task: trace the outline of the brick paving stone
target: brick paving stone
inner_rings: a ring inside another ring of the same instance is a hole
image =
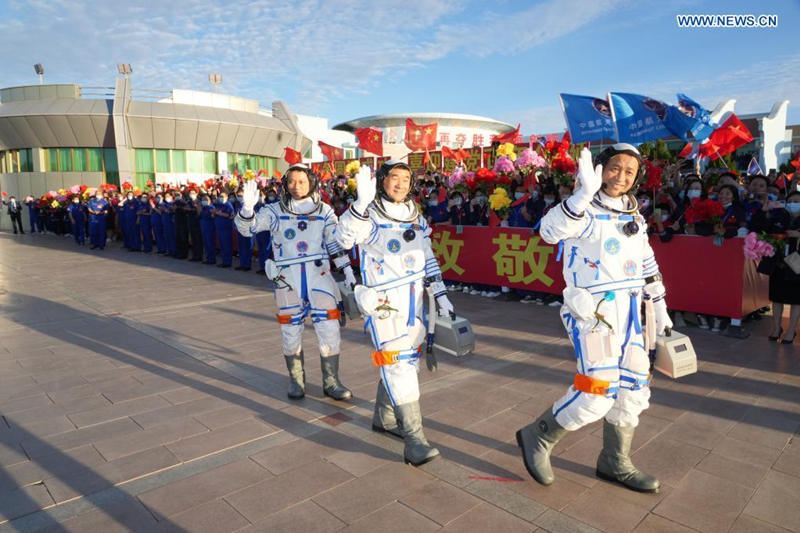
[[[444,526],[456,519],[473,508],[481,504],[481,500],[464,491],[442,482],[436,482],[424,486],[406,495],[400,501],[417,512]]]
[[[248,419],[201,434],[168,444],[167,447],[178,457],[184,461],[196,458],[257,439],[276,432],[275,428],[257,419]]]
[[[157,447],[95,466],[86,469],[82,472],[63,476],[57,476],[46,478],[45,483],[56,502],[62,502],[83,495],[87,495],[108,488],[113,485],[146,475],[179,464],[179,460],[168,450],[163,447]]]
[[[11,490],[56,476],[60,477],[72,475],[83,470],[94,468],[106,462],[92,445],[88,444],[63,452],[59,452],[38,458],[34,461],[27,461],[4,468],[3,474],[0,478],[0,493]]]
[[[695,530],[654,514],[648,514],[646,518],[634,529],[634,533],[693,533]]]
[[[101,440],[94,443],[95,448],[109,461],[162,445],[168,444],[208,432],[207,428],[192,418],[187,417],[178,419],[132,434]]]
[[[300,502],[339,485],[351,479],[351,475],[332,464],[320,461],[305,465],[232,494],[224,499],[251,522],[255,523],[286,507]]]
[[[768,471],[766,467],[753,465],[725,457],[714,453],[710,453],[698,464],[696,468],[701,471],[708,473],[747,487],[754,488],[758,485]]]
[[[690,527],[704,531],[727,531],[745,507],[753,493],[753,489],[733,483],[725,479],[698,471],[692,471],[675,488],[653,511],[657,514]]]
[[[158,517],[168,517],[188,510],[200,505],[217,499],[243,488],[251,486],[273,476],[248,459],[243,459],[169,484],[163,487],[144,492],[137,497],[152,512]]]
[[[225,533],[239,530],[251,524],[226,502],[222,500],[215,500],[198,506],[170,517],[167,522],[160,524],[156,531],[159,533],[196,531],[206,533]]]
[[[662,437],[652,441],[630,456],[637,467],[650,474],[655,476],[662,482],[670,485],[677,486],[681,479],[695,467],[709,452],[705,449]]]
[[[79,428],[123,418],[140,413],[144,413],[158,409],[163,407],[170,406],[169,402],[158,396],[149,396],[120,402],[116,402],[108,406],[81,412],[71,414],[67,417]]]
[[[20,488],[14,491],[3,493],[0,497],[0,519],[10,520],[33,512],[43,507],[54,503],[46,487],[42,484],[37,484]]]
[[[786,533],[788,530],[752,517],[746,514],[742,514],[737,519],[733,526],[729,531],[729,533]]]
[[[547,531],[553,533],[594,533],[600,530],[562,513],[550,509],[536,519],[535,524]]]
[[[563,509],[564,513],[586,523],[590,523],[602,530],[612,532],[633,530],[644,518],[648,514],[648,510],[623,499],[616,492],[609,490],[602,490],[606,487],[599,487],[599,490],[589,490],[583,493],[580,497]]]
[[[800,477],[800,436],[795,436],[789,445],[782,452],[780,456],[773,466],[773,469],[796,477]]]
[[[742,462],[768,468],[777,460],[783,451],[743,440],[735,439],[730,437],[726,437],[715,444],[712,453]]]
[[[399,503],[395,502],[373,512],[342,530],[348,533],[372,533],[376,531],[401,531],[411,533],[421,533],[439,530],[439,525],[411,509]]]
[[[125,533],[133,531],[156,531],[159,525],[151,514],[137,501],[133,498],[126,498],[121,501],[81,514],[64,522],[60,525],[48,527],[42,530],[46,533],[60,533],[65,530],[76,533],[80,532]]]
[[[307,439],[299,439],[255,454],[250,458],[274,474],[278,475],[308,463],[314,462],[338,452],[341,449],[349,445],[351,438],[334,431],[325,430],[311,436]]]
[[[776,471],[770,471],[744,510],[746,514],[772,524],[794,531],[800,531],[800,478]]]
[[[316,504],[312,500],[308,500],[273,514],[261,521],[237,531],[237,533],[327,533],[341,530],[345,524]]]

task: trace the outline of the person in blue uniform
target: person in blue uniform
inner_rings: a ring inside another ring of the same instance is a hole
[[[72,233],[77,244],[82,246],[85,245],[86,229],[86,215],[85,206],[81,203],[79,195],[74,195],[67,209],[72,228]]]
[[[139,229],[138,212],[142,206],[132,192],[128,192],[123,210],[125,214],[125,219],[124,234],[126,242],[126,246],[129,251],[136,252],[140,251],[141,245]]]
[[[248,235],[246,236],[237,231],[238,256],[240,265],[234,269],[240,271],[251,271],[252,253],[252,248],[254,240],[254,235]],[[236,199],[233,204],[236,213],[239,213],[243,205],[243,193],[240,189],[237,193]]]
[[[199,221],[203,244],[203,249],[205,256],[204,264],[211,265],[216,264],[216,237],[213,210],[209,196],[205,193],[199,196],[200,208]]]
[[[175,258],[180,259],[184,259],[188,258],[189,235],[188,216],[188,194],[179,191],[175,193],[174,201],[175,211],[176,254]]]
[[[190,261],[194,262],[198,262],[202,261],[203,255],[203,242],[200,221],[200,216],[201,206],[198,198],[198,194],[197,190],[191,189],[189,192],[189,198],[187,201],[187,213],[191,251],[191,256]]]
[[[173,257],[176,255],[176,243],[175,216],[175,208],[173,200],[173,192],[169,191],[165,193],[164,201],[160,208],[166,254]]]
[[[102,192],[98,191],[95,197],[88,202],[88,211],[90,215],[89,221],[91,249],[99,248],[104,250],[106,239],[106,219],[109,208],[109,203],[103,196]]]
[[[162,220],[161,209],[163,206],[163,198],[160,192],[158,193],[153,201],[150,216],[150,221],[157,248],[157,254],[166,254],[166,246],[163,231],[163,224]]]
[[[28,210],[31,234],[40,233],[44,233],[44,228],[39,218],[39,213],[40,211],[37,200],[33,196],[29,196],[24,200]]]
[[[217,204],[214,209],[214,219],[217,236],[220,246],[220,253],[222,257],[222,262],[217,266],[221,268],[228,268],[232,266],[232,243],[233,219],[236,214],[232,204],[228,201],[228,197],[227,193],[223,191],[219,195]]]
[[[142,250],[146,253],[150,253],[153,247],[153,243],[151,219],[152,205],[151,207],[150,199],[147,193],[143,193],[140,198],[139,203],[140,207],[137,213],[138,225],[142,243]]]

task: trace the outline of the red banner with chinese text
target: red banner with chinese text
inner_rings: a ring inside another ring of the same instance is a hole
[[[663,243],[656,237],[651,238],[651,243],[668,291],[667,300],[670,309],[704,313],[717,316],[739,318],[767,304],[767,278],[755,272],[755,265],[743,257],[741,239],[728,239],[720,246],[715,246],[711,238],[694,236],[675,236],[669,243]],[[557,246],[548,244],[542,240],[539,234],[528,229],[439,225],[433,227],[432,246],[445,279],[469,283],[475,283],[548,293],[560,293],[563,289],[562,263],[556,261]],[[695,267],[686,265],[686,257],[701,258]]]

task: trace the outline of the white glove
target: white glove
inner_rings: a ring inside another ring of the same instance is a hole
[[[656,316],[656,335],[663,336],[665,332],[665,328],[672,328],[673,324],[668,314],[665,298],[666,289],[661,281],[655,281],[645,285],[643,290],[646,295],[654,300],[654,308]]]
[[[376,191],[376,179],[373,178],[371,168],[365,165],[361,167],[356,176],[357,190],[357,198],[352,205],[355,211],[361,214],[366,214],[367,208],[375,197]]]
[[[745,237],[748,235],[749,231],[750,230],[746,227],[740,227],[738,231],[737,232],[737,236],[740,237]]]
[[[590,204],[594,196],[600,189],[602,185],[602,165],[598,165],[593,168],[591,152],[587,148],[583,148],[578,161],[577,188],[567,201],[569,205],[570,210],[577,214],[582,214]]]
[[[254,208],[259,199],[258,183],[254,180],[250,180],[245,182],[243,186],[243,196],[241,213],[244,217],[248,217],[252,216]]]
[[[436,298],[437,305],[438,311],[439,316],[444,317],[450,316],[450,314],[455,310],[447,295],[443,294]]]
[[[353,288],[357,283],[352,267],[348,265],[343,268],[343,272],[345,277],[345,281],[348,287]]]
[[[659,336],[664,336],[666,328],[672,329],[673,323],[668,314],[665,299],[660,300],[654,304],[656,316],[656,334]]]

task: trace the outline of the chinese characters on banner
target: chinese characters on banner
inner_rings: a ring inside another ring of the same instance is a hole
[[[756,264],[742,256],[741,243],[734,239],[725,240],[722,246],[714,246],[712,239],[677,235],[668,243],[662,243],[656,235],[649,239],[669,292],[668,300],[671,309],[740,318],[768,304],[768,278],[755,272]],[[433,250],[445,279],[465,283],[477,283],[547,293],[560,293],[564,287],[561,262],[556,261],[557,246],[545,243],[538,234],[526,228],[497,228],[438,225],[432,227],[431,241]],[[711,264],[703,265],[712,276],[686,276],[686,257],[702,257]]]
[[[445,226],[433,226],[432,245],[444,277],[454,281],[489,284],[551,293],[560,292],[563,288],[560,264],[555,262],[556,247],[543,242],[540,236],[525,229]]]
[[[360,161],[361,166],[368,166],[373,170],[377,169],[376,168],[375,163],[375,158],[370,156],[371,157],[363,157],[359,158],[359,163]]]

